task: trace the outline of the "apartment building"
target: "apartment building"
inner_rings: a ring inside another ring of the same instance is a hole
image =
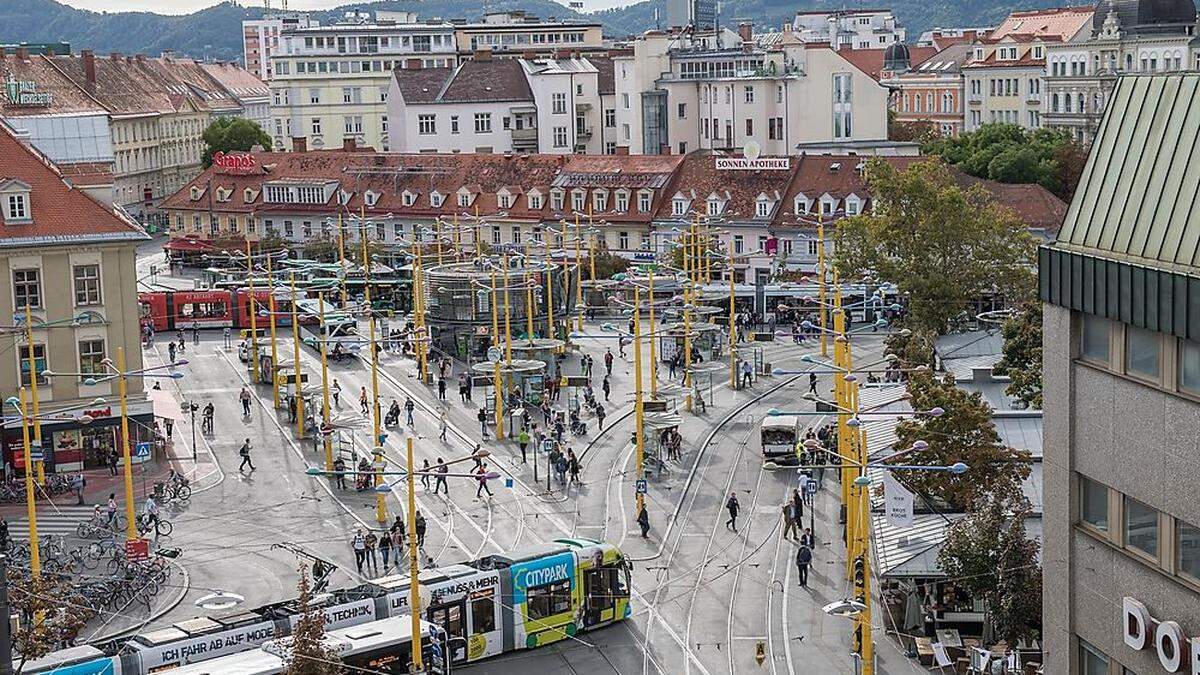
[[[1047,46],[1046,82],[1047,108],[1044,114],[1046,125],[1068,131],[1079,141],[1090,142],[1096,133],[1104,108],[1118,79],[1122,74],[1169,72],[1200,69],[1200,52],[1195,34],[1197,15],[1195,5],[1187,0],[1166,0],[1155,2],[1140,0],[1113,2],[1103,0],[1097,5],[1090,28],[1071,41]]]
[[[8,396],[37,379],[41,415],[47,418],[41,425],[47,471],[72,471],[105,466],[109,449],[118,448],[119,430],[115,382],[90,385],[75,377],[45,377],[44,371],[106,373],[102,362],[124,349],[127,370],[142,367],[136,287],[130,281],[134,276],[137,245],[148,238],[141,228],[103,196],[75,188],[55,164],[5,124],[0,124],[0,253],[0,275],[9,281],[9,291],[0,295],[0,309],[6,317],[23,316],[29,307],[33,318],[33,369],[28,358],[29,344],[24,333],[9,334],[5,358],[0,359],[0,377]],[[153,409],[143,396],[141,380],[130,380],[130,434],[134,441],[153,438]],[[21,425],[10,421],[0,432],[3,460],[19,471],[25,469]]]
[[[387,97],[392,81],[392,71],[397,68],[448,68],[457,64],[454,29],[450,23],[399,23],[387,21],[371,23],[345,23],[296,29],[284,33],[280,49],[272,58],[274,77],[271,83],[271,124],[269,130],[278,149],[291,148],[293,138],[304,138],[308,148],[340,147],[343,137],[353,137],[357,144],[384,150],[390,149]]]
[[[1196,130],[1200,114],[1200,75],[1189,73],[1119,77],[1100,122],[1082,178],[1056,242],[1040,249],[1040,295],[1043,302],[1044,456],[1043,648],[1045,672],[1069,675],[1115,675],[1196,672],[1200,651],[1200,505],[1195,498],[1200,466],[1196,461],[1196,439],[1200,437],[1200,335],[1195,290],[1200,271],[1195,245],[1200,232],[1189,207],[1195,202]]]
[[[1090,30],[1094,8],[1089,6],[1013,12],[984,39],[975,42],[969,59],[961,66],[964,74],[967,102],[964,130],[971,131],[986,123],[1010,123],[1033,129],[1043,127],[1042,116],[1046,110],[1044,85],[1047,49],[1051,45],[1069,42]]]
[[[579,52],[605,51],[601,23],[568,22],[552,19],[542,19],[519,10],[486,13],[482,21],[470,23],[456,21],[454,25],[454,37],[460,60],[470,59],[480,50],[488,49],[494,57],[516,56],[527,57],[556,57],[564,50]]]
[[[242,21],[243,53],[243,63],[246,69],[263,81],[269,81],[273,76],[273,67],[270,58],[280,49],[280,39],[285,30],[291,30],[318,25],[316,21],[310,19],[307,14],[299,13],[271,14],[259,20]]]
[[[891,47],[897,55],[892,62],[891,76],[883,82],[894,92],[891,107],[898,123],[925,123],[944,136],[955,136],[963,130],[965,109],[964,84],[962,65],[973,55],[974,46],[966,44],[954,44],[919,62],[902,68],[899,53],[908,49],[902,44]]]
[[[673,28],[679,28],[690,27],[697,30],[706,30],[710,31],[716,29],[717,11],[717,0],[668,0],[666,4],[666,26]]]
[[[754,142],[764,154],[779,155],[794,154],[820,144],[824,148],[862,149],[870,153],[872,144],[887,143],[886,124],[887,90],[868,74],[824,43],[805,43],[787,26],[768,49],[757,46],[748,24],[743,24],[735,42],[724,37],[715,44],[689,41],[689,36],[650,31],[634,41],[632,55],[614,57],[619,146],[627,146],[630,152],[647,154],[670,153],[684,154],[697,149],[733,150]]]
[[[901,43],[905,41],[906,32],[890,9],[862,9],[856,10],[845,9],[832,11],[801,11],[797,12],[791,28],[803,42],[822,42],[830,44],[834,49],[861,49],[882,48],[894,43]]]
[[[206,74],[225,92],[236,102],[236,115],[253,121],[265,130],[270,129],[270,90],[263,80],[247,70],[231,63],[216,62],[199,64]],[[214,109],[214,115],[221,116],[221,111]]]

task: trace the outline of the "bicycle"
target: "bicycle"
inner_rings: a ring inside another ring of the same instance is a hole
[[[144,514],[139,519],[137,526],[139,534],[143,535],[147,533],[151,530],[151,524],[153,521],[153,529],[156,538],[161,537],[169,537],[173,531],[173,525],[168,521],[160,517],[152,519]]]
[[[77,536],[82,539],[100,539],[115,536],[123,527],[123,522],[118,515],[111,520],[105,518],[82,521],[77,524],[76,531]]]

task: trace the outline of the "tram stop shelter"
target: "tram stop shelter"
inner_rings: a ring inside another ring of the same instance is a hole
[[[643,469],[645,478],[661,478],[668,458],[668,439],[678,433],[678,428],[682,421],[681,415],[675,412],[664,412],[647,413],[643,415],[643,434],[644,462]],[[636,435],[633,440],[636,444]]]

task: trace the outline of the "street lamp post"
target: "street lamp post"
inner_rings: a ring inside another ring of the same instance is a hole
[[[254,272],[253,258],[250,239],[246,238],[246,243],[248,298],[248,304],[251,333],[251,358],[247,358],[251,366],[251,374],[252,382],[259,383],[258,350],[257,330],[253,276]]]
[[[295,280],[295,274],[293,270],[290,274],[291,308],[291,319],[293,338],[293,354],[294,360],[293,369],[295,390],[294,395],[296,410],[297,438],[304,439],[304,414],[301,373],[299,326],[297,308],[297,294]]]
[[[322,412],[323,426],[321,430],[325,459],[326,470],[333,470],[332,440],[330,426],[330,393],[328,381],[327,340],[328,327],[325,320],[324,297],[323,293],[318,294],[320,329],[319,333],[322,376]]]
[[[30,389],[32,396],[32,406],[34,443],[43,453],[41,424],[37,419],[39,415],[38,372],[36,365],[35,350],[32,329],[32,319],[31,302],[25,302],[25,321],[30,380]],[[36,462],[37,485],[45,485],[45,476],[44,461],[40,459]],[[49,340],[47,339],[42,349],[47,353],[49,349]],[[26,471],[28,474],[31,465],[26,464]]]
[[[30,420],[27,406],[26,389],[22,385],[19,389],[19,409],[21,417],[24,465],[25,465],[24,480],[26,495],[27,517],[29,522],[30,542],[30,562],[31,572],[35,580],[40,578],[41,569],[40,548],[38,537],[33,472],[30,432]],[[31,374],[36,378],[36,373],[31,370]]]
[[[268,300],[270,336],[271,340],[271,355],[273,402],[274,409],[278,410],[280,402],[279,396],[278,357],[276,341],[276,316],[275,287],[271,256],[268,251],[267,260],[267,268],[268,282],[270,289]],[[259,367],[259,357],[256,348],[250,358],[256,371]],[[294,296],[291,302],[295,302]]]
[[[409,543],[408,549],[410,572],[410,593],[409,602],[412,620],[411,626],[412,636],[413,672],[422,672],[422,651],[419,647],[420,643],[420,585],[419,576],[418,549],[415,515],[415,495],[413,437],[409,436],[406,440],[408,521]]]
[[[644,413],[642,379],[640,308],[640,288],[634,287],[634,331],[633,350],[635,366],[635,434],[636,452],[635,469],[636,513],[640,514],[644,506],[644,495],[636,487],[644,477]]]

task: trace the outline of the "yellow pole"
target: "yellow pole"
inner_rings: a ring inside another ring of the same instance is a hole
[[[731,389],[736,389],[736,324],[735,301],[736,297],[734,275],[734,251],[731,237],[729,248],[729,267],[728,271],[729,277],[729,315],[728,319],[729,325],[729,344],[730,384]]]
[[[526,244],[526,255],[523,263],[525,267],[524,282],[526,290],[526,306],[525,304],[527,338],[530,344],[533,344],[534,338],[534,296],[529,271],[529,267],[528,244]]]
[[[409,601],[412,635],[413,672],[423,672],[422,650],[418,647],[421,643],[420,617],[420,591],[418,549],[418,541],[416,531],[416,521],[413,438],[409,436],[406,440],[408,504],[408,529],[409,539],[408,544],[410,575],[410,592]]]
[[[654,278],[656,269],[656,265],[651,265],[649,276],[649,333],[651,337],[649,341],[650,373],[650,390],[652,399],[657,399],[657,367],[656,340],[657,338],[655,317],[654,284]],[[640,311],[639,307],[634,311]]]
[[[339,209],[338,216],[338,236],[339,264],[340,268],[339,273],[342,307],[345,308],[348,303],[348,294],[346,282],[346,276],[347,272],[345,262],[344,229],[342,212]]]
[[[424,285],[422,269],[422,259],[420,242],[415,247],[416,256],[413,276],[414,306],[418,336],[415,353],[418,363],[420,378],[423,385],[428,379],[427,362],[428,336],[424,315]]]
[[[293,366],[294,376],[294,392],[296,404],[296,416],[297,436],[300,440],[304,438],[304,415],[301,376],[300,344],[298,316],[296,304],[298,299],[295,282],[295,273],[293,270],[290,274],[291,306],[291,318],[293,338],[293,350],[294,362]]]
[[[25,321],[27,336],[27,346],[31,386],[33,419],[32,424],[35,444],[41,449],[43,456],[45,451],[42,445],[42,432],[39,418],[40,412],[40,406],[37,383],[39,375],[36,362],[32,326],[31,305],[27,302],[25,308],[26,317]],[[45,485],[45,479],[44,460],[38,460],[35,464],[37,485]],[[43,348],[45,354],[49,354],[49,336],[47,335]],[[30,465],[27,465],[28,473]]]
[[[326,326],[323,293],[318,293],[320,329],[318,335],[320,342],[320,349],[322,373],[322,394],[323,398],[322,409],[323,424],[327,429],[330,424],[331,415],[330,410],[330,393],[328,381],[327,352],[327,331]],[[326,470],[333,471],[332,439],[330,435],[325,435],[322,431]]]
[[[818,217],[818,293],[820,337],[820,352],[823,357],[828,355],[826,330],[827,326],[826,289],[825,249],[823,217],[819,212]]]
[[[684,297],[684,363],[685,367],[684,378],[685,409],[690,412],[692,408],[692,380],[690,371],[691,363],[691,314],[690,305],[692,301],[691,282],[685,282]]]
[[[372,448],[382,446],[381,435],[381,408],[379,400],[378,357],[379,352],[377,348],[375,322],[370,290],[371,266],[367,241],[367,233],[364,220],[364,229],[360,232],[364,277],[364,296],[369,328],[369,347],[371,354],[372,410],[373,429]],[[382,524],[387,522],[386,493],[376,491],[376,513],[378,522]],[[383,467],[383,459],[381,454],[375,458],[376,475],[374,485],[378,487],[384,484]]]
[[[254,383],[259,383],[259,369],[256,362],[258,357],[257,326],[254,292],[252,249],[248,238],[246,242],[247,266],[247,280],[249,291],[248,307],[250,320],[251,334],[251,353],[253,358],[247,360],[251,363],[251,378]]]
[[[25,473],[24,480],[26,495],[27,517],[29,522],[30,542],[30,563],[33,579],[40,579],[41,565],[35,501],[35,493],[31,457],[30,421],[27,408],[26,389],[22,386],[19,390],[20,412],[22,419],[22,427],[24,462]]]
[[[582,275],[581,245],[580,238],[579,217],[577,213],[575,221],[575,228],[576,232],[575,241],[576,290],[576,294],[577,330],[582,333],[584,329],[583,326],[583,312]],[[590,204],[588,217],[590,222],[591,216],[592,208]]]
[[[278,370],[278,356],[276,343],[277,327],[276,317],[275,288],[271,255],[267,252],[267,269],[269,289],[268,305],[269,309],[269,322],[271,341],[272,383],[273,391],[273,401],[274,409],[278,409],[280,405]],[[255,371],[259,368],[258,354],[256,350],[251,359]]]
[[[437,263],[440,267],[442,264],[443,259],[441,235],[440,220],[435,220],[435,236]]]
[[[590,280],[594,282],[596,279],[595,256],[596,238],[594,230],[589,238],[589,262],[590,272],[589,276]]]
[[[493,372],[493,378],[495,409],[496,439],[503,438],[503,396],[499,360],[494,363]],[[494,265],[490,265],[491,293],[492,327],[493,347],[499,335],[498,322],[498,296],[496,282],[496,271]]]
[[[504,272],[503,289],[504,312],[505,348],[505,354],[506,366],[511,367],[512,357],[510,306],[508,264],[508,255],[504,252],[502,259]]]
[[[545,243],[545,250],[547,261],[547,269],[546,273],[547,285],[547,312],[548,336],[551,340],[555,338],[555,329],[553,315],[553,278],[552,278],[554,267],[550,251],[549,238],[549,232],[547,232]]]
[[[121,422],[122,456],[124,463],[124,486],[126,506],[127,532],[127,541],[135,541],[138,537],[137,526],[135,518],[135,511],[129,430],[127,407],[127,384],[125,370],[125,357],[123,347],[117,347],[118,391],[120,404]]]
[[[640,312],[637,308],[640,304],[640,289],[634,288],[634,330],[633,349],[635,377],[635,428],[636,450],[636,465],[635,482],[644,478],[644,414],[642,376]],[[641,513],[644,503],[644,495],[637,491],[636,499],[637,505],[637,513]]]

